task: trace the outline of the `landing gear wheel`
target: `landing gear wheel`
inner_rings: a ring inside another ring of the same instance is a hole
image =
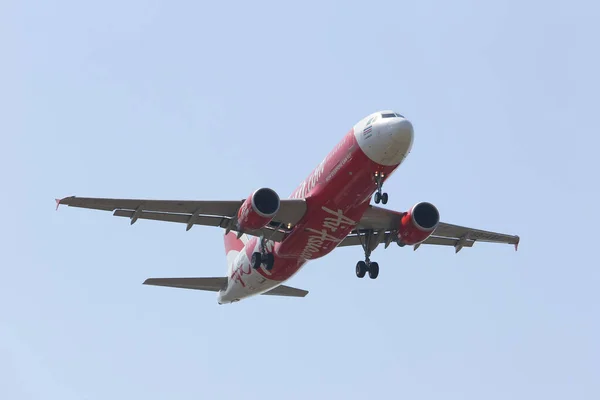
[[[367,266],[365,262],[363,261],[359,261],[356,265],[356,276],[359,278],[363,278],[365,275],[367,271]]]
[[[377,205],[381,202],[384,204],[386,204],[388,200],[388,196],[387,193],[382,193],[382,187],[384,178],[384,174],[380,172],[375,172],[374,176],[377,190],[375,194],[374,200]]]
[[[273,268],[274,262],[274,255],[271,253],[267,253],[264,257],[264,261],[266,270],[269,271]]]
[[[254,252],[252,255],[251,260],[251,264],[252,268],[257,269],[261,267],[262,261],[262,256],[260,252]]]
[[[378,263],[374,262],[372,262],[369,266],[368,272],[371,279],[376,279],[379,273],[379,268]]]

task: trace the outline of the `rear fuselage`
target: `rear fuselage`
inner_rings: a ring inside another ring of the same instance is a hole
[[[270,272],[263,267],[254,269],[250,265],[251,254],[260,250],[260,239],[243,235],[239,240],[231,231],[226,236],[228,271],[228,286],[218,294],[218,302],[222,304],[238,301],[246,297],[266,292],[292,277],[307,261],[322,257],[329,253],[353,230],[367,208],[376,189],[375,173],[383,174],[383,182],[394,172],[411,150],[413,141],[413,129],[411,123],[401,116],[389,117],[390,112],[386,111],[372,114],[357,123],[309,176],[292,194],[289,198],[305,198],[307,207],[305,215],[282,241],[278,243],[267,241],[266,250],[274,255],[274,264]]]

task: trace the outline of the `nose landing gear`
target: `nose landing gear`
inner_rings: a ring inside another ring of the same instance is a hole
[[[383,204],[387,204],[388,198],[388,194],[386,193],[382,193],[382,189],[384,174],[379,172],[375,172],[375,180],[377,187],[377,192],[375,193],[374,200],[376,204],[383,203]]]

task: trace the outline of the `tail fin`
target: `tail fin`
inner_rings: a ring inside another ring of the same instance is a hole
[[[242,235],[238,240],[237,234],[233,232],[229,232],[224,235],[224,240],[225,252],[227,260],[228,276],[230,275],[232,271],[233,265],[240,251],[241,252],[248,240],[248,238],[246,235]]]
[[[229,232],[224,235],[224,242],[226,255],[230,253],[231,251],[235,251],[240,252],[244,246],[247,241],[246,235],[242,235],[238,240],[236,232]]]

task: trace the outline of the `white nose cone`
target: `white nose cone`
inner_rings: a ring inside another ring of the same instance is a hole
[[[409,120],[401,117],[394,117],[396,118],[379,119],[369,128],[370,125],[366,125],[359,123],[355,128],[355,137],[361,149],[369,159],[381,165],[392,166],[400,164],[411,150],[414,136],[414,132],[412,124]]]
[[[399,145],[403,146],[409,150],[412,146],[414,132],[412,124],[410,121],[404,118],[398,118],[398,119],[389,123],[387,130],[393,141]]]

